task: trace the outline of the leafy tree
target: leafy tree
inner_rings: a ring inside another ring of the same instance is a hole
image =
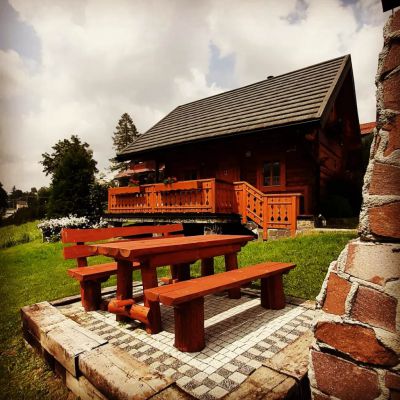
[[[42,154],[43,159],[41,162],[44,172],[52,177],[51,190],[48,202],[47,217],[59,217],[74,214],[81,216],[92,214],[91,210],[90,189],[95,181],[96,166],[97,162],[93,158],[93,153],[90,149],[88,143],[82,143],[78,136],[72,135],[70,139],[61,140],[52,147],[53,151],[51,154],[47,153]]]
[[[3,186],[1,182],[0,183],[0,216],[4,215],[5,212],[8,206],[8,197],[7,193],[3,188]]]
[[[121,152],[124,148],[135,141],[139,134],[134,124],[132,119],[128,113],[124,113],[121,117],[119,121],[115,131],[113,135],[113,147],[117,153]],[[112,158],[111,163],[110,171],[123,171],[127,169],[129,162],[118,162]]]

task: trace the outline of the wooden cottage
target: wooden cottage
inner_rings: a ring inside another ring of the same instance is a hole
[[[153,219],[161,218],[168,214],[173,214],[184,222],[189,214],[215,216],[239,215],[243,221],[252,220],[266,229],[285,220],[288,228],[293,229],[298,215],[315,215],[319,213],[320,200],[330,179],[341,177],[358,168],[360,161],[360,131],[350,54],[279,76],[271,76],[260,82],[182,105],[176,108],[117,155],[117,159],[140,162],[152,160],[155,164],[157,184],[111,189],[109,195],[109,214],[114,217],[118,215],[127,217],[152,214]],[[157,170],[161,164],[164,168],[162,177]],[[277,204],[281,204],[277,215]]]

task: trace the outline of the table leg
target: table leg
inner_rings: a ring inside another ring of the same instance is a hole
[[[238,269],[237,253],[230,253],[225,255],[225,265],[226,271],[230,271],[233,270]],[[228,290],[229,298],[234,299],[239,299],[241,296],[240,287],[236,287],[238,288],[233,288]]]
[[[117,289],[116,296],[117,300],[123,300],[132,298],[132,264],[130,261],[126,261],[118,260],[117,263]],[[129,321],[128,317],[117,315],[116,317],[117,321]]]
[[[190,264],[188,263],[183,263],[176,265],[177,271],[177,275],[179,282],[182,281],[189,280],[190,278]]]
[[[152,334],[156,334],[162,330],[161,317],[160,306],[159,302],[151,302],[146,299],[146,296],[144,296],[144,305],[150,308],[149,319],[149,323],[146,327],[146,332]],[[143,287],[143,291],[146,289],[153,288],[158,286],[157,274],[155,268],[151,268],[148,264],[141,263],[141,271]]]
[[[206,258],[201,260],[201,276],[206,276],[215,274],[214,273],[214,259],[212,258]]]
[[[171,277],[172,280],[177,280],[178,278],[178,266],[176,265],[170,265],[170,269]]]

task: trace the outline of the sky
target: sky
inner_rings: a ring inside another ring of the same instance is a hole
[[[383,13],[380,0],[374,0],[159,0],[0,0],[0,181],[8,191],[13,185],[22,190],[49,185],[49,178],[44,175],[40,161],[44,152],[51,152],[51,147],[60,140],[75,134],[90,145],[101,172],[107,172],[110,158],[116,156],[112,147],[112,136],[120,116],[126,112],[130,114],[139,132],[143,133],[178,105],[258,81],[350,53],[352,60],[360,122],[375,121],[375,78],[379,53],[383,45],[382,28],[390,12]]]

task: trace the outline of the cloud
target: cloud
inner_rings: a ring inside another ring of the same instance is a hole
[[[308,1],[216,1],[189,2],[178,0],[166,2],[138,0],[134,1],[76,0],[67,1],[45,0],[38,3],[25,0],[12,0],[11,4],[19,17],[13,26],[17,31],[24,23],[40,43],[40,50],[35,57],[26,57],[19,44],[0,49],[0,180],[8,189],[14,184],[24,189],[49,183],[38,163],[43,152],[48,151],[60,139],[76,134],[91,145],[101,170],[108,166],[108,159],[114,156],[111,135],[122,113],[128,112],[142,133],[178,105],[228,89],[257,81],[347,53],[352,53],[361,121],[372,120],[375,114],[374,83],[378,53],[382,46],[382,19],[368,14],[377,10],[380,1],[367,0],[348,4],[338,0]]]

